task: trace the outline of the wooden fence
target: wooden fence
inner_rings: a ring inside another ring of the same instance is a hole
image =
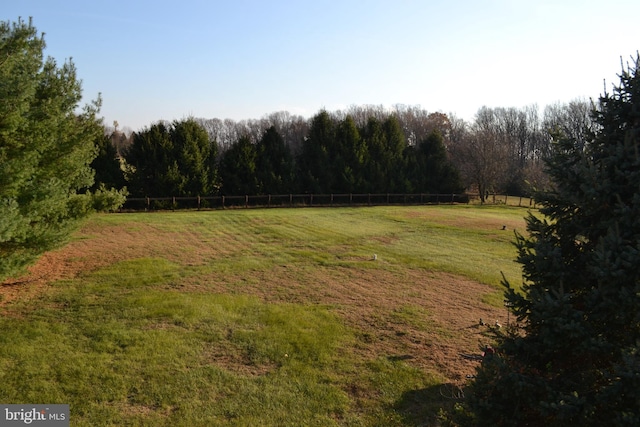
[[[294,207],[361,206],[439,204],[468,203],[470,198],[465,194],[390,194],[301,194],[267,195],[222,196],[180,197],[162,197],[128,198],[121,210],[155,210],[178,209],[218,209],[243,208]]]
[[[120,211],[128,211],[174,210],[179,209],[222,209],[245,208],[295,207],[368,206],[395,205],[423,205],[480,203],[477,195],[469,194],[428,194],[424,193],[408,194],[393,194],[389,193],[381,194],[353,194],[301,194],[267,195],[221,196],[193,197],[145,197],[141,198],[131,197],[127,199]],[[502,204],[508,204],[516,206],[531,206],[531,201],[527,198],[511,196],[496,196],[489,196],[487,203]]]
[[[522,207],[532,208],[536,208],[536,205],[534,199],[529,197],[508,195],[490,194],[489,195],[483,204],[496,205],[504,205]],[[478,194],[468,193],[469,199],[469,203],[474,204],[480,204],[480,198]]]

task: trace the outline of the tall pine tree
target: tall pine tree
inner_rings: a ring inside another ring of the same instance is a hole
[[[593,114],[599,127],[586,144],[564,137],[557,138],[554,154],[548,164],[548,171],[554,184],[553,189],[538,195],[541,217],[530,215],[527,219],[528,237],[517,236],[518,261],[523,267],[524,284],[521,294],[507,284],[506,297],[517,318],[517,326],[497,335],[499,356],[482,365],[470,388],[469,403],[474,425],[509,426],[640,426],[640,233],[640,57],[636,56],[632,65],[622,71],[619,85],[610,93],[604,94]]]
[[[417,192],[436,194],[444,194],[459,193],[463,192],[463,187],[460,181],[459,172],[450,161],[444,142],[442,135],[438,130],[434,130],[422,141],[417,146],[407,147],[407,173],[411,181],[412,187],[412,191]]]
[[[307,193],[330,193],[335,186],[336,177],[333,175],[332,164],[337,128],[336,120],[327,112],[323,110],[311,118],[309,132],[302,145],[301,150],[297,158],[298,175],[300,183],[301,191]]]
[[[51,58],[43,59],[45,43],[31,22],[19,21],[15,23],[0,21],[0,280],[21,273],[24,267],[46,251],[64,242],[80,218],[89,213],[93,202],[91,194],[86,191],[93,183],[94,175],[90,165],[96,154],[95,142],[103,136],[102,122],[96,117],[99,109],[99,100],[85,107],[81,112],[77,111],[81,96],[81,85],[72,62],[67,60],[61,67]]]
[[[259,182],[258,186],[262,194],[282,194],[292,192],[294,187],[294,163],[290,148],[273,125],[265,131],[256,148],[257,152],[256,157],[256,170],[257,178]]]
[[[95,142],[98,150],[96,158],[92,162],[91,166],[95,171],[95,181],[92,189],[98,189],[102,187],[121,189],[126,186],[125,176],[121,166],[121,162],[118,156],[116,147],[112,142],[112,136],[105,134]]]
[[[260,193],[256,162],[257,156],[257,149],[248,136],[242,136],[239,140],[233,143],[231,147],[222,153],[219,168],[219,172],[222,183],[222,194],[227,195],[255,195]]]
[[[124,155],[130,168],[128,179],[130,190],[134,195],[155,197],[162,196],[208,196],[216,192],[218,183],[216,159],[217,153],[217,145],[209,139],[207,132],[192,117],[169,124],[165,122],[158,122],[133,135],[133,142]]]

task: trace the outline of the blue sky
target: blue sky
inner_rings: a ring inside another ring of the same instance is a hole
[[[479,107],[521,107],[537,103],[540,109],[549,104],[600,96],[604,80],[615,84],[621,57],[626,60],[640,48],[640,1],[634,0],[476,0],[431,1],[427,0],[233,0],[129,1],[115,0],[22,0],[3,3],[0,19],[13,21],[31,16],[38,30],[45,33],[46,53],[61,62],[72,56],[82,82],[86,102],[102,93],[104,122],[109,125],[115,121],[136,131],[157,121],[190,117],[248,119],[283,110],[309,117],[325,107],[328,111],[366,104],[390,106],[397,104],[414,105],[471,120]]]

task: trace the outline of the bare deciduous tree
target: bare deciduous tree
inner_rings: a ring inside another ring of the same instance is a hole
[[[452,157],[460,172],[464,182],[469,186],[476,186],[481,200],[484,203],[489,192],[493,191],[503,183],[505,175],[505,166],[508,162],[508,147],[505,143],[503,136],[499,131],[496,116],[492,110],[484,106],[478,111],[474,124],[454,141],[451,147]]]

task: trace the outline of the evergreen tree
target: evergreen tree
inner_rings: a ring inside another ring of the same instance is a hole
[[[116,148],[112,142],[112,137],[108,135],[104,135],[97,140],[97,147],[98,151],[96,157],[90,165],[95,171],[94,185],[92,187],[93,190],[103,187],[121,189],[126,186],[126,183],[120,160]]]
[[[125,153],[129,173],[127,177],[128,187],[133,195],[144,197],[176,196],[169,172],[175,160],[173,156],[173,146],[167,125],[162,121],[133,134],[133,141]]]
[[[334,177],[333,184],[329,189],[329,192],[336,193],[344,193],[361,192],[365,190],[364,186],[365,178],[363,175],[363,167],[366,155],[366,146],[361,138],[358,130],[352,117],[348,116],[337,125],[333,146],[329,153],[332,160],[330,161],[331,173]]]
[[[367,155],[367,146],[353,118],[348,115],[340,121],[323,110],[312,118],[308,137],[304,141],[301,152],[298,158],[298,173],[302,183],[303,191],[317,193],[345,193],[366,191],[367,185],[366,167]]]
[[[173,157],[178,166],[179,174],[178,184],[174,190],[174,194],[182,196],[205,196],[212,195],[217,189],[217,146],[214,142],[210,141],[206,130],[191,118],[174,122],[169,132],[174,151]]]
[[[264,194],[283,194],[292,192],[294,184],[294,166],[293,157],[289,148],[282,137],[277,131],[275,127],[272,126],[265,131],[257,147],[256,170],[257,176],[259,183],[260,192]]]
[[[15,276],[40,255],[64,242],[79,220],[91,212],[92,196],[87,190],[93,183],[94,175],[90,165],[96,154],[95,143],[104,132],[101,122],[96,116],[99,110],[100,99],[77,112],[81,96],[81,85],[72,62],[67,60],[60,68],[52,58],[43,59],[45,42],[31,22],[0,22],[0,281],[10,275]]]
[[[334,185],[335,177],[332,172],[331,162],[334,143],[336,136],[336,124],[334,119],[325,111],[321,111],[311,119],[311,123],[308,135],[303,142],[301,151],[297,159],[298,175],[300,179],[302,191],[310,193],[330,193]]]
[[[360,131],[367,148],[367,155],[364,168],[367,180],[367,192],[380,193],[388,192],[388,184],[387,175],[388,171],[386,162],[387,158],[386,142],[381,121],[374,117],[369,117],[365,127]]]
[[[439,131],[433,130],[425,139],[419,143],[417,147],[410,147],[408,173],[411,177],[412,189],[415,192],[435,194],[444,194],[459,193],[463,191],[458,171],[449,160],[442,136]]]
[[[517,317],[518,324],[497,335],[497,356],[482,366],[470,388],[469,407],[474,418],[473,425],[529,426],[640,426],[640,222],[640,57],[636,56],[633,64],[622,71],[619,84],[611,94],[605,92],[593,114],[598,127],[587,142],[564,137],[557,139],[548,168],[554,187],[536,197],[544,217],[530,215],[527,219],[528,237],[517,236],[518,262],[522,264],[524,281],[522,293],[518,293],[507,283],[506,297]]]
[[[367,149],[367,155],[365,164],[366,178],[369,192],[380,193],[405,192],[409,189],[406,183],[406,171],[404,165],[404,152],[406,145],[404,134],[396,117],[391,116],[382,121],[374,117],[370,117],[362,133]]]
[[[170,124],[159,122],[133,135],[133,142],[126,152],[125,157],[130,170],[128,180],[132,194],[139,196],[166,197],[175,196],[205,196],[213,194],[217,189],[217,169],[216,165],[217,145],[209,140],[207,132],[193,119],[179,120]]]
[[[407,146],[406,138],[399,121],[395,115],[386,119],[383,124],[383,130],[385,138],[385,152],[384,169],[386,172],[388,184],[387,192],[392,192],[401,193],[410,191],[410,184],[407,179],[406,174],[406,161],[404,157],[404,152]]]
[[[255,145],[253,144],[248,136],[243,136],[221,155],[219,170],[222,183],[222,193],[228,195],[255,195],[259,193],[259,184],[256,169],[257,150]]]

